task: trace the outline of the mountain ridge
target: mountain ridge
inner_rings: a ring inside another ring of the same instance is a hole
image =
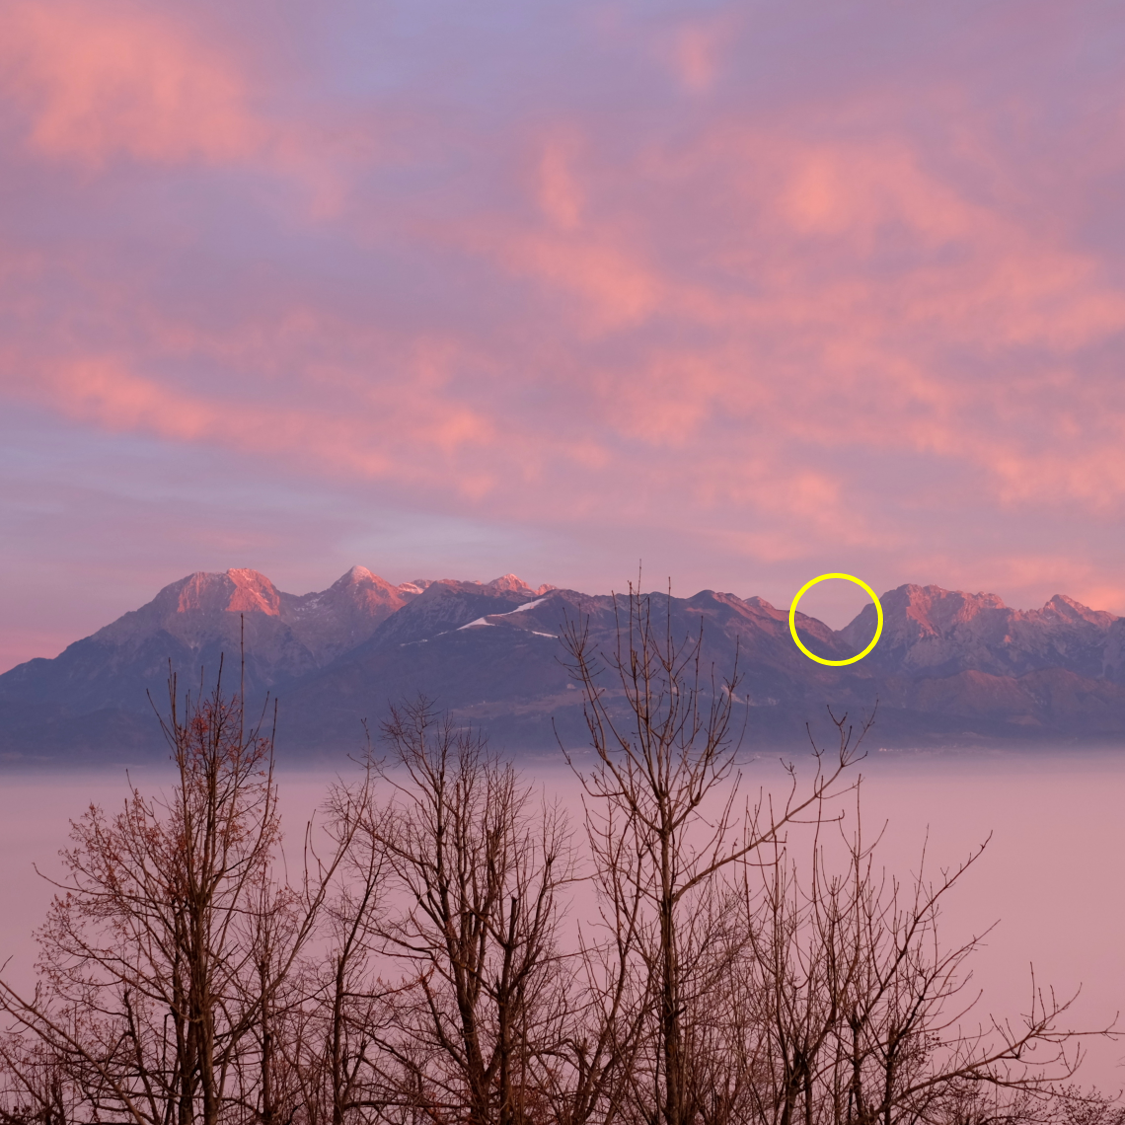
[[[249,699],[281,698],[280,750],[295,760],[354,750],[365,722],[377,725],[393,701],[422,691],[462,720],[476,723],[502,748],[536,750],[552,747],[558,734],[573,743],[584,737],[581,700],[570,679],[560,635],[581,620],[593,643],[607,652],[617,634],[613,598],[543,585],[534,589],[511,573],[488,582],[428,578],[395,585],[357,565],[324,590],[297,596],[281,591],[263,574],[248,568],[193,573],[162,588],[152,600],[73,644],[52,660],[34,659],[0,675],[0,758],[7,760],[95,760],[160,752],[151,699],[162,700],[170,664],[185,683],[231,659],[245,642],[245,684]],[[705,661],[722,671],[738,661],[745,676],[736,694],[755,745],[788,745],[803,738],[805,721],[823,716],[825,703],[857,713],[879,707],[879,738],[926,744],[1068,738],[1125,743],[1125,620],[1058,593],[1037,610],[1012,610],[997,596],[906,583],[881,596],[885,628],[876,649],[859,663],[836,669],[811,662],[791,643],[787,612],[760,598],[703,590],[687,598],[648,594],[654,620],[680,637],[702,630]],[[876,624],[871,604],[839,631],[799,612],[796,620],[803,644],[827,659],[844,659],[868,644]]]

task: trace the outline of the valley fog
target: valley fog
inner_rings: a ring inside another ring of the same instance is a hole
[[[1039,986],[1063,998],[1082,990],[1070,1013],[1069,1026],[1091,1028],[1108,1024],[1125,1005],[1125,869],[1121,863],[1125,850],[1125,757],[1106,754],[997,753],[992,755],[883,753],[873,750],[852,772],[862,776],[863,835],[870,841],[886,826],[875,863],[906,882],[917,869],[923,846],[927,848],[926,870],[931,878],[961,862],[992,834],[985,853],[945,900],[939,933],[946,949],[996,924],[970,962],[974,975],[967,991],[984,993],[971,1019],[987,1021],[989,1015],[1016,1021],[1029,1005],[1031,964]],[[22,987],[30,983],[35,950],[32,932],[43,918],[54,889],[34,872],[59,875],[58,849],[67,845],[68,822],[94,802],[110,810],[120,806],[127,790],[125,771],[109,770],[84,774],[25,773],[0,775],[0,960],[7,960],[6,978]],[[346,780],[350,772],[285,770],[278,773],[287,863],[294,877],[301,863],[303,828],[338,775]],[[544,757],[522,763],[525,780],[569,811],[574,827],[580,828],[579,786],[569,769]],[[1125,1085],[1125,1042],[1090,1041],[1078,1081],[1112,1092]],[[764,758],[742,763],[743,793],[782,792],[782,777],[776,761]],[[130,770],[132,781],[147,793],[159,788],[170,776],[162,770]],[[790,837],[793,856],[807,869],[808,846],[798,830]],[[579,889],[571,913],[587,917],[592,903]],[[854,816],[854,794],[831,806]]]

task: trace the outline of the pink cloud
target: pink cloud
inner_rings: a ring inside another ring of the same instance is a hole
[[[734,134],[727,128],[721,142],[705,137],[694,160],[681,151],[675,166],[656,155],[617,169],[621,181],[645,177],[648,197],[696,178],[723,185],[735,201],[724,214],[691,221],[701,245],[692,259],[660,262],[667,212],[616,214],[584,187],[590,217],[581,230],[563,236],[493,223],[493,252],[500,266],[538,280],[546,301],[578,294],[584,303],[572,308],[577,330],[603,339],[638,327],[672,323],[710,336],[690,354],[645,348],[618,371],[592,367],[587,380],[620,435],[686,448],[716,412],[767,418],[772,431],[841,448],[861,440],[869,448],[937,453],[972,461],[988,474],[998,501],[1041,496],[1091,501],[1081,465],[1060,476],[1018,420],[1006,429],[996,418],[1028,403],[1021,380],[958,371],[946,357],[952,347],[986,355],[1014,347],[1070,351],[1102,342],[1125,327],[1125,294],[1105,279],[1096,260],[1056,241],[1055,230],[1039,231],[1014,222],[1002,209],[967,200],[954,183],[924,169],[906,141],[825,145],[761,132]],[[890,239],[905,256],[904,267],[887,272],[876,265],[879,239]],[[1086,455],[1104,468],[1116,461],[1116,437]],[[716,285],[698,279],[717,265],[728,267]],[[1115,485],[1102,483],[1099,497],[1122,496]],[[1072,416],[1068,432],[1090,435]],[[1016,479],[1028,482],[1022,498],[1012,487]],[[736,293],[749,284],[752,297]]]
[[[684,90],[692,94],[701,94],[711,90],[721,69],[721,53],[723,41],[730,38],[734,23],[730,18],[719,17],[708,20],[694,20],[678,27],[673,36],[669,55],[673,72]]]
[[[609,167],[574,132],[544,148],[534,197],[546,222],[468,215],[451,231],[454,243],[484,267],[534,282],[538,295],[528,312],[544,330],[534,352],[508,351],[510,337],[445,328],[441,346],[401,330],[370,328],[316,307],[285,309],[282,320],[202,333],[170,312],[138,308],[134,315],[150,323],[152,353],[207,357],[262,372],[294,370],[297,394],[327,395],[339,408],[276,405],[251,412],[135,374],[149,362],[145,355],[68,360],[44,386],[63,410],[114,428],[137,428],[182,441],[250,444],[265,453],[292,448],[326,468],[415,483],[437,479],[429,450],[475,500],[506,493],[506,482],[541,479],[550,461],[632,475],[605,439],[635,442],[691,459],[671,473],[698,503],[730,502],[769,511],[761,492],[787,496],[783,509],[835,536],[854,515],[831,521],[823,513],[839,507],[845,484],[811,486],[832,476],[795,462],[785,445],[933,453],[974,463],[987,475],[998,503],[1018,503],[1045,496],[1103,505],[1121,500],[1119,486],[1095,482],[1117,459],[1118,431],[1075,459],[1068,451],[1051,458],[1028,442],[1019,414],[1028,401],[1026,384],[958,371],[944,355],[951,346],[986,354],[1015,346],[1069,351],[1101,341],[1125,325],[1125,296],[1102,279],[1096,260],[963,195],[953,181],[927,170],[906,139],[828,145],[726,122],[672,159],[656,147]],[[545,361],[554,369],[570,411],[592,407],[595,429],[578,445],[558,415],[521,415],[503,399]],[[714,449],[707,432],[721,417],[753,428],[727,450]],[[678,199],[718,196],[725,205],[689,216],[669,240]],[[890,239],[905,261],[893,271],[878,268],[879,239]],[[478,373],[472,406],[451,389],[468,366]],[[1089,426],[1072,413],[1059,442],[1088,442]],[[625,182],[643,181],[648,207],[622,207]],[[747,449],[760,448],[765,431],[771,456],[745,477]],[[668,326],[695,342],[658,343],[643,334]],[[330,362],[310,358],[324,338],[343,346]],[[581,350],[611,345],[612,361],[584,359]],[[687,229],[693,238],[686,251],[675,243]]]
[[[550,138],[543,147],[538,168],[538,201],[544,215],[564,230],[572,230],[580,225],[585,199],[576,177],[574,165],[581,140],[572,134]]]
[[[190,8],[112,0],[93,6],[74,0],[14,0],[0,12],[0,88],[25,115],[25,144],[39,158],[79,165],[89,174],[104,173],[113,162],[122,160],[165,168],[194,165],[217,168],[256,168],[293,183],[301,189],[299,214],[318,223],[338,215],[347,202],[352,164],[369,161],[391,138],[386,122],[345,112],[328,122],[303,113],[270,113],[264,108],[284,74],[269,74],[244,41],[224,39],[206,4]]]
[[[161,163],[200,159],[211,162],[238,161],[261,146],[264,132],[248,108],[245,84],[237,68],[214,43],[204,43],[166,9],[110,2],[93,6],[56,0],[47,3],[15,1],[0,16],[0,54],[8,71],[10,91],[27,105],[32,117],[28,142],[44,155],[73,159],[96,166],[117,155]]]
[[[1021,426],[976,425],[974,418],[1001,414],[1024,394],[1012,381],[967,376],[951,368],[941,352],[952,344],[985,352],[1015,345],[1072,349],[1102,340],[1125,325],[1125,295],[1102,282],[1095,262],[958,195],[954,184],[926,171],[904,141],[825,145],[727,126],[671,166],[659,152],[642,153],[638,163],[584,173],[574,145],[546,148],[538,197],[549,223],[539,227],[497,216],[468,219],[460,243],[515,277],[533,279],[557,324],[547,329],[546,353],[571,385],[599,403],[598,426],[626,439],[691,454],[717,416],[755,421],[776,436],[842,449],[861,440],[869,448],[935,453],[972,460],[990,475],[998,500],[1011,503],[1043,491],[1048,476],[1054,494],[1089,502],[1091,466],[1115,458],[1111,448],[1097,448],[1061,475],[1023,442]],[[439,362],[395,359],[396,384],[362,366],[383,345],[362,326],[293,309],[279,325],[207,339],[163,313],[156,346],[228,359],[242,355],[267,372],[282,358],[270,341],[305,352],[324,334],[349,342],[350,357],[331,365],[305,361],[299,381],[380,415],[376,431],[407,435],[417,448],[436,449],[480,496],[493,490],[480,482],[511,474],[529,444],[566,457],[551,418],[504,419],[505,407],[487,399],[476,409],[449,396],[448,381],[473,352],[496,388],[518,386],[528,371],[518,354],[503,354],[487,337],[471,342],[451,332],[449,354]],[[222,405],[160,389],[160,383],[85,360],[60,379],[63,407],[119,428],[138,425],[184,441],[223,440]],[[364,428],[322,410],[271,411],[230,431],[269,450],[299,439],[304,455],[381,477],[426,478],[407,454],[371,454]],[[566,331],[592,344],[667,324],[699,336],[691,348],[628,340],[611,367],[557,351]],[[697,244],[686,257],[664,239],[670,198],[685,187],[728,196],[726,210],[692,221]],[[643,177],[654,206],[621,214],[613,199],[619,181]],[[908,254],[905,267],[887,273],[869,264],[887,229]],[[731,449],[726,468],[708,461],[719,480],[738,480],[741,448]],[[521,435],[499,449],[488,443],[500,430]],[[396,353],[421,345],[392,335]],[[785,457],[774,463],[790,476]]]
[[[358,394],[351,410],[344,412],[257,401],[247,396],[216,397],[182,392],[154,378],[137,374],[122,357],[100,357],[59,361],[45,368],[41,378],[15,390],[27,400],[50,403],[66,416],[114,431],[150,434],[177,442],[219,445],[241,452],[284,458],[337,473],[433,485],[448,479],[451,465],[463,457],[467,445],[488,445],[495,435],[492,422],[467,406],[443,400],[438,396],[419,396],[407,383]],[[476,500],[491,489],[488,472],[468,471],[457,482],[458,492]],[[425,381],[426,356],[415,361],[420,383]]]

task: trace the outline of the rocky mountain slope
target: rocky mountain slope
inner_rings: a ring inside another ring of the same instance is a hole
[[[916,676],[946,676],[970,670],[1001,676],[1019,676],[1029,672],[1062,667],[1086,677],[1099,678],[1107,674],[1107,640],[1116,623],[1125,623],[1107,612],[1092,610],[1065,596],[1056,595],[1040,610],[1024,611],[1007,608],[995,594],[969,594],[928,586],[905,585],[880,597],[885,616],[884,633],[870,659],[873,668]],[[875,626],[875,606],[869,605],[840,634],[852,646],[869,641]],[[1120,665],[1119,657],[1110,659],[1116,675]]]
[[[169,660],[183,683],[198,683],[201,667],[211,677],[224,653],[229,684],[236,685],[240,635],[244,637],[247,696],[262,701],[268,691],[281,701],[279,751],[293,759],[342,754],[362,745],[364,722],[376,730],[391,703],[421,693],[485,729],[496,744],[512,751],[552,749],[558,736],[574,747],[585,743],[581,698],[570,675],[563,637],[574,627],[586,628],[591,646],[610,653],[618,630],[613,598],[545,587],[534,590],[511,574],[487,584],[431,579],[395,586],[357,566],[326,590],[297,597],[280,591],[252,569],[191,575],[164,588],[151,602],[69,647],[55,660],[33,660],[0,676],[0,755],[9,760],[137,757],[162,752],[149,694],[159,703],[165,699]],[[653,622],[681,637],[703,631],[704,667],[741,673],[736,695],[752,746],[788,746],[805,738],[805,721],[824,726],[826,703],[858,715],[880,705],[874,740],[884,746],[1080,740],[1125,744],[1125,620],[1056,595],[1039,611],[1014,611],[994,596],[907,585],[882,595],[886,626],[872,655],[847,668],[827,668],[803,657],[789,637],[786,611],[762,600],[706,591],[685,599],[651,595]],[[803,614],[797,618],[805,645],[826,658],[844,658],[865,646],[875,630],[874,606],[838,632]]]

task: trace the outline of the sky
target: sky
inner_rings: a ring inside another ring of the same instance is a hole
[[[5,0],[0,18],[0,668],[59,651],[192,571],[253,567],[293,594],[324,588],[356,563],[397,582],[425,576],[488,580],[504,573],[596,593],[624,587],[642,565],[645,586],[724,590],[785,605],[813,575],[854,573],[880,592],[908,582],[995,593],[1025,609],[1059,593],[1125,615],[1125,380],[1121,376],[1125,302],[1125,9],[1115,0],[633,2],[483,0],[163,2]],[[854,613],[854,589],[841,583],[816,606],[834,626]]]

